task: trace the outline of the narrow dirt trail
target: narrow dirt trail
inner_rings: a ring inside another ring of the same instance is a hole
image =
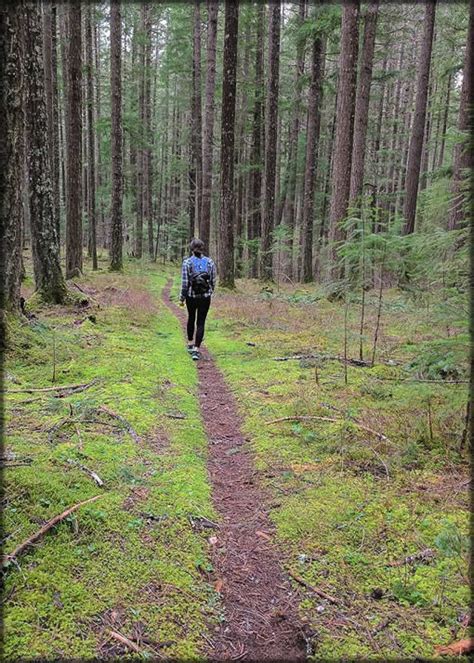
[[[272,527],[265,504],[265,494],[258,484],[251,451],[240,430],[240,419],[233,396],[209,353],[204,348],[201,360],[197,363],[200,406],[209,442],[208,457],[208,469],[214,504],[222,519],[212,554],[216,581],[222,581],[221,593],[223,597],[225,620],[215,633],[208,655],[209,660],[302,661],[306,658],[305,638],[297,614],[296,596],[280,565]],[[164,302],[185,326],[186,314],[170,300],[171,285],[167,284],[163,294]]]

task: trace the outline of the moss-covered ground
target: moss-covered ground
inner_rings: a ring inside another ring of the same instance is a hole
[[[446,382],[466,378],[467,335],[463,321],[453,321],[450,330],[432,312],[395,291],[386,294],[374,367],[358,367],[322,357],[280,362],[275,357],[306,354],[340,356],[344,352],[344,313],[347,317],[347,356],[358,357],[359,306],[326,301],[315,288],[272,291],[241,280],[235,292],[216,295],[207,326],[206,342],[236,396],[260,477],[271,497],[270,507],[285,568],[311,586],[335,598],[335,604],[296,583],[315,659],[433,657],[436,647],[468,635],[468,465],[461,444],[467,393],[466,384]],[[102,498],[81,508],[47,534],[6,570],[4,597],[5,660],[36,658],[82,658],[135,655],[111,634],[123,635],[137,646],[142,657],[198,658],[205,648],[208,630],[221,614],[220,600],[209,581],[209,530],[199,528],[199,517],[215,520],[206,468],[206,442],[198,407],[196,369],[184,351],[180,324],[159,298],[168,276],[178,278],[176,268],[129,266],[121,276],[102,271],[75,281],[88,295],[91,307],[36,308],[30,322],[9,319],[9,348],[6,369],[6,433],[3,491],[4,547],[6,554],[65,508],[100,493]],[[363,356],[370,359],[376,316],[375,296],[368,292]],[[20,389],[48,387],[96,381],[86,390],[59,398],[52,392],[17,393]],[[279,417],[314,416],[338,419],[271,422]],[[105,483],[100,488],[83,467],[96,472]],[[361,428],[358,423],[384,435],[383,439]],[[121,416],[117,420],[101,407]],[[136,440],[124,422],[139,435]]]
[[[166,277],[157,275],[147,291],[146,280],[129,268],[124,275],[101,274],[75,281],[89,294],[90,308],[39,308],[30,322],[10,319],[6,390],[48,387],[58,385],[98,382],[85,391],[59,398],[52,392],[6,393],[6,442],[4,452],[8,459],[3,481],[4,550],[7,554],[49,519],[74,504],[101,493],[102,498],[77,510],[10,566],[5,579],[4,630],[6,659],[49,658],[83,658],[134,653],[110,635],[111,630],[135,642],[144,656],[194,659],[202,649],[207,626],[215,616],[217,596],[207,582],[209,530],[201,530],[199,518],[214,518],[206,472],[206,441],[198,409],[196,370],[183,349],[182,333],[177,320],[159,300]],[[80,466],[90,469],[104,481],[102,488]],[[102,406],[121,416],[124,422],[100,410]],[[137,441],[127,431],[127,421],[139,437]]]
[[[428,309],[394,291],[385,295],[374,368],[347,366],[347,385],[343,362],[324,358],[278,361],[273,358],[296,354],[342,356],[344,352],[344,318],[347,314],[347,357],[358,358],[360,305],[328,302],[315,287],[304,289],[287,288],[274,293],[251,282],[240,281],[236,292],[217,296],[208,328],[207,343],[237,397],[262,479],[272,495],[271,516],[276,525],[286,569],[337,600],[335,605],[301,586],[301,614],[313,633],[313,651],[315,658],[432,657],[437,646],[466,636],[469,607],[468,568],[468,469],[466,451],[461,450],[468,385],[447,383],[467,377],[467,335],[462,323],[450,330]],[[376,296],[368,293],[363,344],[364,358],[370,360],[377,313]],[[268,423],[278,418],[309,415],[339,420],[335,422],[315,420]],[[384,440],[356,426],[355,421],[385,436]]]

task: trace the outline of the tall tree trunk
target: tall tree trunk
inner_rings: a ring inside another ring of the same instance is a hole
[[[44,74],[47,120],[48,130],[48,141],[50,156],[50,171],[52,175],[53,195],[54,199],[54,133],[53,88],[53,62],[52,43],[52,2],[42,2],[43,20],[43,52]],[[58,220],[55,218],[56,229],[58,229]],[[56,210],[54,204],[53,206],[53,214]]]
[[[335,243],[343,239],[344,233],[341,223],[347,214],[350,190],[351,169],[354,119],[358,45],[358,26],[359,0],[348,0],[343,7],[341,34],[341,51],[339,61],[338,99],[337,103],[332,180],[332,189],[330,207],[330,223],[329,236],[332,244],[331,267],[332,277],[339,277],[341,273],[336,263],[337,256]]]
[[[60,240],[60,219],[61,215],[60,208],[60,156],[59,125],[60,121],[59,110],[58,73],[58,60],[57,37],[58,11],[57,4],[52,3],[51,27],[52,37],[52,89],[53,133],[52,137],[53,143],[53,157],[52,161],[53,165],[52,177],[53,181],[54,217],[55,218],[58,241]]]
[[[95,161],[94,110],[93,79],[93,52],[92,29],[92,7],[90,3],[87,7],[86,38],[87,68],[87,101],[88,133],[88,213],[90,240],[90,245],[93,271],[98,268],[97,255],[96,211],[96,184]]]
[[[213,145],[215,80],[216,70],[216,48],[218,4],[213,0],[207,0],[207,55],[205,97],[205,108],[203,142],[202,187],[202,197],[199,232],[200,238],[204,243],[206,251],[209,251],[212,183]]]
[[[272,258],[272,237],[274,225],[275,210],[277,139],[278,114],[279,76],[281,7],[280,2],[275,2],[270,7],[269,41],[268,60],[268,85],[265,140],[266,144],[265,173],[265,189],[264,210],[262,226],[262,256],[261,260],[262,268],[262,279],[271,281],[273,277]]]
[[[145,80],[144,95],[144,110],[143,115],[145,144],[144,148],[143,199],[143,217],[147,227],[148,243],[148,254],[151,260],[153,257],[153,222],[152,199],[152,142],[151,119],[151,60],[152,38],[151,7],[147,2],[146,8],[145,23],[145,36],[144,79]]]
[[[202,170],[203,166],[202,141],[202,109],[201,86],[201,21],[200,8],[201,0],[194,0],[193,43],[193,101],[192,105],[193,115],[193,131],[192,142],[195,177],[194,223],[194,228],[201,228],[200,218],[202,203]]]
[[[308,101],[305,179],[306,184],[304,193],[302,223],[302,282],[310,282],[313,277],[313,228],[314,206],[314,196],[316,181],[316,170],[321,120],[322,83],[324,64],[323,43],[322,38],[318,35],[313,39],[312,53],[311,80]]]
[[[97,165],[96,172],[96,191],[99,192],[98,201],[99,212],[98,216],[100,231],[101,246],[107,249],[108,233],[105,227],[105,220],[103,199],[101,192],[103,180],[102,161],[102,153],[99,134],[97,132],[96,137]],[[96,75],[95,80],[96,119],[99,124],[101,117],[101,103],[102,105],[101,92],[102,88],[101,83],[101,69],[100,46],[100,33],[95,21],[93,25]]]
[[[1,131],[0,146],[1,161],[0,172],[2,199],[1,203],[0,272],[1,283],[0,292],[0,309],[16,310],[20,309],[20,295],[23,240],[22,234],[23,224],[23,188],[25,155],[24,132],[25,112],[24,107],[25,65],[22,6],[22,2],[6,5],[0,9],[0,115],[4,121],[5,131]],[[0,346],[3,351],[3,339]],[[3,318],[0,325],[3,327]]]
[[[67,187],[66,232],[66,278],[73,278],[81,273],[83,265],[81,200],[82,154],[82,97],[81,92],[82,70],[82,46],[81,3],[69,3],[68,8],[68,36],[66,68],[67,72],[66,146],[67,151],[66,168]]]
[[[474,131],[474,107],[473,103],[474,87],[474,0],[470,0],[470,7],[468,33],[467,39],[459,113],[458,126],[459,131],[466,134],[466,139],[455,147],[451,192],[453,197],[451,210],[448,221],[448,229],[452,230],[460,227],[468,213],[465,207],[465,200],[466,194],[472,196],[472,187],[470,192],[465,191],[469,178],[472,186],[472,171],[474,167],[473,145],[472,143]]]
[[[68,295],[60,266],[59,253],[59,244],[53,214],[53,202],[51,178],[51,165],[48,141],[48,128],[42,55],[42,23],[39,5],[29,4],[23,15],[25,30],[25,69],[27,88],[25,109],[26,113],[26,142],[28,149],[28,163],[30,194],[30,211],[33,261],[36,289],[44,301],[55,303],[63,303]]]
[[[136,214],[135,237],[135,244],[134,255],[137,259],[141,259],[143,255],[143,236],[144,212],[143,208],[144,198],[144,187],[145,155],[144,141],[145,141],[144,131],[145,83],[145,39],[147,6],[145,2],[141,4],[140,23],[138,45],[138,58],[139,80],[138,87],[139,91],[138,96],[138,135],[139,145],[136,151]]]
[[[265,5],[257,6],[258,15],[257,24],[256,47],[254,99],[251,159],[252,175],[252,207],[249,219],[248,239],[253,241],[249,248],[250,276],[254,278],[258,276],[257,248],[255,244],[261,233],[262,209],[262,155],[263,111],[263,46],[265,11]]]
[[[293,249],[293,240],[295,224],[296,194],[296,188],[298,169],[298,146],[300,127],[302,84],[304,72],[305,40],[300,37],[297,44],[295,81],[293,111],[289,137],[287,170],[285,176],[285,181],[278,214],[278,222],[284,221],[288,229],[288,238],[287,249],[289,256],[289,276],[292,277]],[[306,11],[306,0],[299,0],[298,25],[300,26],[304,23]]]
[[[449,74],[447,84],[446,100],[444,108],[443,117],[443,121],[441,131],[441,142],[439,154],[436,164],[436,168],[441,168],[444,162],[445,142],[447,126],[449,111],[450,102],[450,98],[452,79],[452,74]]]
[[[111,0],[110,25],[110,57],[111,95],[111,145],[112,179],[111,231],[110,250],[110,270],[119,271],[123,268],[122,249],[123,238],[122,215],[122,198],[123,194],[122,183],[122,96],[121,73],[121,39],[122,33],[120,0]]]
[[[363,185],[368,117],[374,53],[376,29],[379,4],[379,0],[372,0],[368,6],[364,22],[364,34],[359,77],[356,97],[354,123],[350,191],[350,204],[360,205],[363,189]]]
[[[234,174],[235,111],[236,103],[236,81],[238,26],[238,17],[239,5],[232,0],[225,0],[225,11],[222,105],[221,130],[221,202],[220,229],[218,241],[218,254],[221,284],[225,287],[234,287],[234,229],[235,207],[234,184],[233,180]]]
[[[418,70],[417,87],[414,117],[407,164],[406,185],[406,192],[404,208],[404,215],[405,221],[404,234],[414,233],[418,191],[425,125],[426,111],[429,82],[436,0],[425,0],[425,13],[423,38]]]

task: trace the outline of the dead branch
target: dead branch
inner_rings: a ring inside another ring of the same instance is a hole
[[[335,361],[361,367],[372,367],[372,364],[368,361],[352,358],[346,358],[343,356],[338,355],[316,354],[302,354],[298,355],[295,355],[272,358],[276,361],[301,360],[310,359],[318,359],[324,361]],[[383,361],[379,360],[379,363],[384,365],[393,366],[399,365],[400,362],[393,360]]]
[[[10,394],[13,393],[30,393],[37,392],[41,393],[52,392],[62,392],[78,393],[87,389],[91,387],[99,381],[96,378],[91,381],[87,383],[71,385],[55,386],[43,388],[28,388],[9,390],[0,390],[4,393]]]
[[[447,646],[437,646],[435,649],[437,654],[442,655],[448,655],[455,656],[467,654],[474,651],[474,638],[467,638],[451,644]]]
[[[388,566],[393,567],[398,567],[412,564],[418,561],[429,561],[433,559],[435,555],[435,551],[429,548],[421,551],[412,555],[408,556],[401,560],[395,562],[391,562]]]
[[[119,421],[120,421],[126,430],[134,440],[136,442],[140,442],[140,438],[129,422],[123,417],[105,406],[101,406],[98,408],[98,412],[102,412],[106,414],[110,417]]]
[[[96,482],[98,486],[102,487],[104,485],[104,481],[100,478],[98,474],[76,461],[72,459],[67,459],[67,463],[78,468],[87,474]]]
[[[345,421],[341,418],[326,417],[311,415],[303,415],[301,416],[295,416],[283,417],[265,422],[265,425],[288,421],[298,421],[317,420],[332,423],[340,423]],[[376,436],[379,440],[392,444],[388,437],[352,419],[351,423],[362,430]]]
[[[113,638],[133,651],[139,654],[141,653],[140,648],[133,642],[121,634],[113,630],[109,629],[108,634]]]
[[[98,499],[103,495],[97,495],[70,507],[60,514],[47,521],[38,531],[16,547],[12,553],[6,555],[2,561],[2,568],[8,567],[11,562],[18,557],[28,548],[37,541],[47,532],[53,527],[82,506]]]
[[[325,592],[311,585],[305,581],[302,577],[297,575],[290,571],[288,571],[289,576],[295,580],[298,583],[322,598],[338,606],[341,602],[337,599],[333,597]]]
[[[49,429],[48,430],[48,441],[51,445],[53,442],[54,436],[57,431],[65,425],[72,422],[71,418],[68,416],[55,424]]]

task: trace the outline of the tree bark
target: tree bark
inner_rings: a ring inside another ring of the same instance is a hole
[[[466,135],[464,141],[456,145],[454,153],[453,176],[451,191],[453,197],[448,222],[448,229],[452,230],[460,227],[468,214],[465,205],[466,194],[472,196],[472,190],[468,193],[466,189],[466,178],[468,181],[474,167],[473,145],[474,121],[473,98],[474,92],[474,0],[470,0],[469,22],[466,48],[458,123],[458,129]]]
[[[225,11],[222,105],[221,132],[221,197],[220,230],[218,240],[218,256],[221,282],[224,287],[234,287],[234,221],[235,217],[234,172],[235,113],[236,101],[236,81],[238,26],[238,4],[231,0],[225,0]]]
[[[67,71],[66,148],[67,152],[66,167],[66,177],[67,181],[66,190],[67,199],[66,206],[66,278],[72,278],[82,273],[83,264],[81,200],[82,192],[81,180],[82,176],[82,97],[81,93],[82,77],[82,32],[81,7],[80,3],[69,3],[68,8],[68,34],[66,67]]]
[[[343,6],[341,42],[341,49],[339,61],[339,76],[337,92],[337,104],[332,179],[332,189],[330,207],[330,222],[329,236],[332,244],[331,261],[331,272],[333,277],[339,277],[341,273],[336,262],[337,256],[335,243],[343,240],[344,232],[341,224],[347,213],[350,190],[353,132],[355,105],[355,94],[357,69],[359,0],[348,0]]]
[[[202,190],[202,196],[200,220],[199,235],[205,246],[205,250],[209,251],[211,215],[213,149],[214,113],[215,78],[216,74],[216,50],[217,28],[218,3],[213,0],[207,0],[207,54],[205,98],[205,108],[203,138]]]
[[[44,69],[42,59],[42,23],[39,5],[29,4],[22,15],[25,28],[25,72],[27,84],[26,91],[26,142],[28,149],[28,162],[30,197],[30,212],[33,262],[36,290],[44,301],[52,303],[63,303],[68,295],[61,270],[59,256],[59,245],[53,213],[53,200],[51,178],[51,163],[48,142],[48,127],[44,78]]]
[[[272,237],[274,225],[275,209],[277,141],[278,113],[279,78],[281,5],[278,1],[270,5],[269,41],[268,60],[268,87],[266,117],[266,130],[265,135],[266,147],[265,170],[265,188],[264,211],[262,222],[262,239],[261,246],[262,254],[261,258],[262,270],[261,277],[266,281],[273,280],[272,251]]]
[[[58,59],[57,36],[58,11],[57,4],[52,4],[51,28],[52,36],[52,113],[53,117],[52,138],[53,160],[52,158],[53,169],[52,173],[53,185],[54,211],[58,241],[60,244],[60,219],[61,215],[60,196],[60,151],[59,128],[60,119],[59,108],[58,75]]]
[[[252,207],[249,218],[248,237],[253,243],[249,247],[250,276],[254,278],[258,277],[258,251],[256,243],[261,234],[262,209],[262,156],[263,108],[263,46],[265,11],[265,5],[261,4],[257,9],[258,13],[256,41],[256,47],[254,100],[251,161],[252,173]]]
[[[406,192],[404,208],[404,215],[405,221],[404,234],[410,234],[414,232],[420,172],[425,124],[432,47],[435,16],[436,0],[426,0],[423,38],[418,70],[417,87],[414,117],[408,157],[406,179]]]
[[[193,157],[195,176],[194,180],[195,184],[194,217],[194,229],[201,227],[200,217],[202,205],[202,174],[203,164],[202,141],[202,106],[201,83],[201,19],[200,8],[201,0],[194,0],[193,43],[193,102],[192,106],[193,114],[193,134],[192,139]]]
[[[24,123],[25,119],[24,104],[25,99],[24,94],[25,79],[24,64],[24,46],[22,14],[22,2],[6,4],[0,11],[0,115],[5,121],[5,131],[1,132],[0,145],[1,163],[0,170],[1,190],[3,194],[1,204],[1,221],[0,276],[1,280],[0,295],[0,309],[20,310],[20,294],[23,239],[22,235],[23,221],[23,188],[25,153],[24,136]]]
[[[97,255],[96,208],[96,184],[95,161],[94,110],[93,79],[93,52],[92,29],[92,7],[90,3],[87,7],[86,35],[87,71],[87,107],[88,131],[88,215],[90,242],[90,246],[93,270],[97,270],[98,266]]]
[[[111,145],[112,179],[111,231],[110,248],[110,270],[119,272],[123,267],[122,248],[123,238],[122,215],[122,198],[123,194],[122,181],[122,101],[121,68],[121,37],[122,33],[120,0],[111,0],[110,27],[110,43],[111,107]]]
[[[350,191],[349,199],[351,204],[360,205],[363,189],[363,185],[366,145],[369,106],[376,31],[379,4],[379,0],[372,0],[367,9],[364,22],[364,34],[359,77],[356,97],[354,123]]]
[[[306,160],[305,169],[305,187],[303,203],[302,228],[302,282],[310,282],[313,277],[313,233],[314,199],[316,180],[316,171],[321,120],[322,82],[324,65],[323,40],[319,35],[313,39],[312,53],[311,80],[308,101],[307,126]]]

